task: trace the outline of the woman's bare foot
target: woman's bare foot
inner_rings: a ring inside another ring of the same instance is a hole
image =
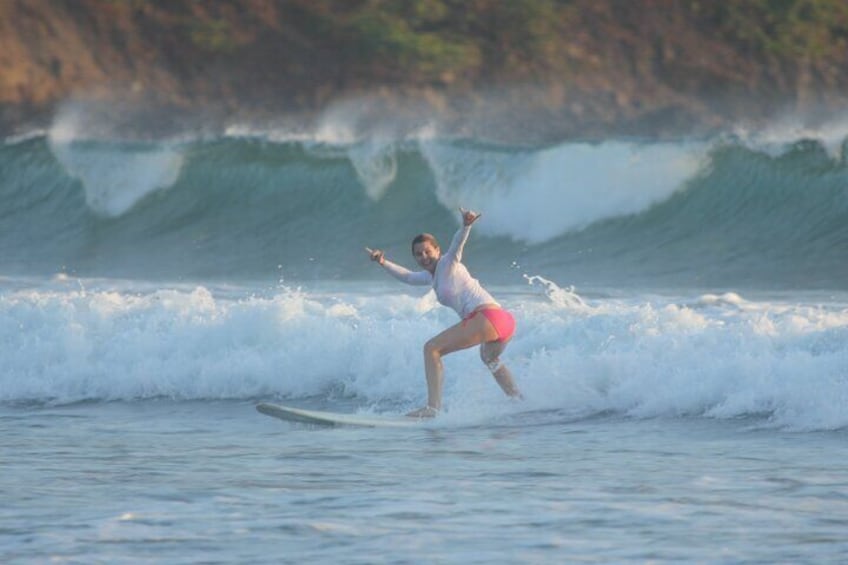
[[[421,408],[417,409],[406,414],[407,417],[416,418],[434,418],[439,412],[439,410],[430,406],[426,406]]]

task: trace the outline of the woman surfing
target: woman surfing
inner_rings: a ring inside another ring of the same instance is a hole
[[[471,226],[481,214],[459,208],[463,225],[455,234],[448,250],[443,255],[435,237],[426,233],[416,236],[412,241],[412,254],[422,271],[411,271],[386,259],[382,250],[366,248],[371,258],[397,279],[411,285],[431,285],[440,303],[453,309],[462,320],[429,340],[424,345],[424,357],[428,394],[427,405],[411,412],[406,416],[422,418],[435,416],[442,407],[443,370],[442,356],[480,344],[480,357],[504,392],[511,397],[521,397],[510,371],[499,359],[514,333],[515,323],[513,316],[499,305],[461,263],[464,246],[469,236]]]

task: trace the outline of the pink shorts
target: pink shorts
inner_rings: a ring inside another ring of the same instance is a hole
[[[475,316],[480,313],[484,315],[494,328],[498,336],[497,342],[506,342],[513,336],[515,329],[515,321],[512,315],[506,310],[499,308],[488,308],[473,312],[463,319],[463,324]]]

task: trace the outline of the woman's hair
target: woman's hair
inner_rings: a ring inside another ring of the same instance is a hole
[[[414,252],[414,248],[416,244],[427,242],[431,243],[434,247],[439,248],[439,244],[435,237],[431,234],[427,233],[422,233],[413,238],[411,246],[413,254]]]

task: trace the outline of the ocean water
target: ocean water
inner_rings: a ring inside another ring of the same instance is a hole
[[[444,138],[432,129],[385,137],[326,126],[309,132],[243,130],[161,139],[107,135],[59,115],[53,128],[0,143],[0,497],[0,560],[6,563],[268,562],[277,563],[845,562],[848,558],[848,205],[847,128],[811,131],[787,128],[695,140],[573,140],[545,146],[504,145],[489,140]],[[518,331],[504,356],[526,397],[521,403],[504,398],[473,350],[446,357],[445,412],[434,421],[403,430],[324,428],[282,422],[256,413],[255,403],[268,401],[341,412],[402,413],[425,401],[421,345],[457,319],[425,290],[399,285],[368,260],[364,246],[379,247],[398,262],[410,265],[409,239],[426,230],[447,241],[457,227],[459,205],[483,211],[466,248],[465,263],[517,319]]]

